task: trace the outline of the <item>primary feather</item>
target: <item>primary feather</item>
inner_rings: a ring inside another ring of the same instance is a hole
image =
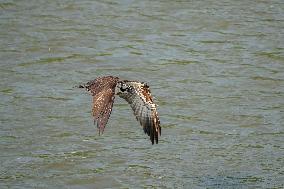
[[[161,135],[161,130],[160,123],[157,111],[157,106],[153,101],[150,90],[149,86],[147,84],[136,81],[121,80],[117,77],[109,76],[104,77],[100,77],[84,85],[80,85],[79,88],[84,88],[92,94],[93,98],[93,110],[94,122],[97,122],[97,126],[99,130],[99,133],[103,133],[105,127],[111,113],[115,95],[117,95],[126,100],[130,105],[133,111],[136,118],[140,123],[144,131],[150,138],[153,145],[155,141],[158,144],[158,136]]]

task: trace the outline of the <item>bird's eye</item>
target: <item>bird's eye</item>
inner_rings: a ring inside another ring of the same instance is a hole
[[[123,92],[127,90],[127,85],[126,84],[122,84],[121,87],[121,91]]]

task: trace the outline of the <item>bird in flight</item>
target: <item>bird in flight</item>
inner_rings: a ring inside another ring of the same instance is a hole
[[[108,120],[111,113],[114,101],[116,95],[126,100],[130,105],[136,117],[137,121],[139,121],[144,131],[150,138],[152,144],[158,143],[158,136],[161,135],[161,131],[160,122],[157,111],[157,105],[153,101],[150,90],[149,86],[145,83],[137,81],[121,80],[117,77],[111,76],[105,76],[103,77],[99,77],[85,84],[77,86],[80,88],[85,88],[93,97],[93,104],[92,113],[94,117],[94,124],[96,124],[100,135],[103,133]]]

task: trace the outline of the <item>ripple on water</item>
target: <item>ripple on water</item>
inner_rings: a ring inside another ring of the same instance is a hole
[[[34,3],[27,1],[0,2],[0,16],[1,34],[0,53],[1,61],[0,76],[0,152],[0,188],[180,188],[283,188],[283,80],[283,43],[281,19],[283,15],[282,0],[267,1],[178,1],[98,1],[38,1]],[[131,108],[127,103],[117,98],[104,135],[99,136],[93,123],[91,97],[85,92],[72,87],[104,75],[116,75],[122,78],[146,81],[149,85],[157,103],[162,126],[162,134],[157,145],[152,145],[133,115]]]

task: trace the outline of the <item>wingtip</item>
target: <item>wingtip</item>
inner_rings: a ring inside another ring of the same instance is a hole
[[[155,143],[154,135],[152,138],[152,136],[150,137],[152,144],[153,146]]]
[[[151,141],[152,145],[157,144],[158,144],[158,138],[153,138],[153,141],[151,138]]]

